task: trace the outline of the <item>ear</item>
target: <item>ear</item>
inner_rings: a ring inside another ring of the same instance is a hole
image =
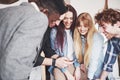
[[[48,9],[42,9],[41,11],[47,15],[48,15],[49,11]]]
[[[117,21],[117,23],[113,25],[115,26],[119,28],[120,28],[120,21]]]

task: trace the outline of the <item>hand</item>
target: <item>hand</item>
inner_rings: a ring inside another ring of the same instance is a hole
[[[86,73],[86,69],[84,68],[86,68],[84,64],[82,64],[81,63],[80,68],[84,73]]]
[[[56,54],[51,57],[52,58],[56,59],[60,56]]]
[[[80,67],[77,67],[74,74],[75,78],[75,80],[80,80],[81,76],[80,69]]]
[[[59,19],[60,20],[56,20],[56,25],[60,25],[59,24],[64,18],[65,14],[62,14]]]
[[[65,15],[66,14],[62,14],[59,19],[62,20],[64,19]]]
[[[54,65],[60,68],[63,68],[68,66],[69,65],[73,64],[73,62],[69,61],[69,59],[65,57],[61,57],[56,59],[56,64]]]

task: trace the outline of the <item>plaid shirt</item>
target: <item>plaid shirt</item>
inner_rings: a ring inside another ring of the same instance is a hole
[[[104,61],[104,65],[103,70],[110,72],[114,71],[113,70],[113,66],[119,53],[120,53],[120,38],[112,38],[112,39],[108,41],[107,49],[106,52]]]

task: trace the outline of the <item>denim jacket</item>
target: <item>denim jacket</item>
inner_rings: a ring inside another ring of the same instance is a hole
[[[50,35],[51,45],[52,49],[55,50],[55,51],[58,55],[62,57],[63,55],[65,58],[68,53],[67,50],[68,46],[67,45],[67,41],[66,32],[64,32],[64,38],[63,47],[63,51],[61,51],[61,48],[56,48],[56,43],[57,43],[55,39],[56,39],[57,29],[58,28],[53,28],[51,31]],[[73,63],[75,67],[80,66],[80,65],[76,58],[75,53],[74,51],[73,56],[74,60],[73,58],[74,62],[75,63]],[[63,72],[67,69],[64,68],[62,68],[61,71]],[[71,35],[72,37],[72,33],[71,31]],[[50,72],[52,71],[50,70],[49,68]],[[52,67],[53,67],[53,66],[52,65]]]
[[[91,54],[88,66],[88,78],[91,80],[92,79],[96,79],[100,78],[101,73],[103,69],[103,64],[104,58],[103,47],[104,39],[101,34],[97,32],[97,33],[94,34],[93,39],[93,45],[91,46],[92,48]],[[83,43],[85,39],[82,39],[82,41]]]

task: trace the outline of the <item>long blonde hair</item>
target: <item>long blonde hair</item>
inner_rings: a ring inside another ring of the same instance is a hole
[[[92,46],[93,42],[93,36],[94,34],[97,30],[95,28],[92,18],[89,13],[88,13],[84,12],[86,13],[81,13],[78,17],[76,21],[76,25],[74,33],[74,40],[75,52],[76,56],[80,63],[84,60],[84,63],[86,67],[88,66],[91,53]],[[84,26],[89,27],[88,34],[87,32],[86,38],[87,40],[85,45],[84,54],[84,59],[82,56],[82,46],[81,35],[78,30],[78,25],[79,27],[81,20],[83,22]]]

